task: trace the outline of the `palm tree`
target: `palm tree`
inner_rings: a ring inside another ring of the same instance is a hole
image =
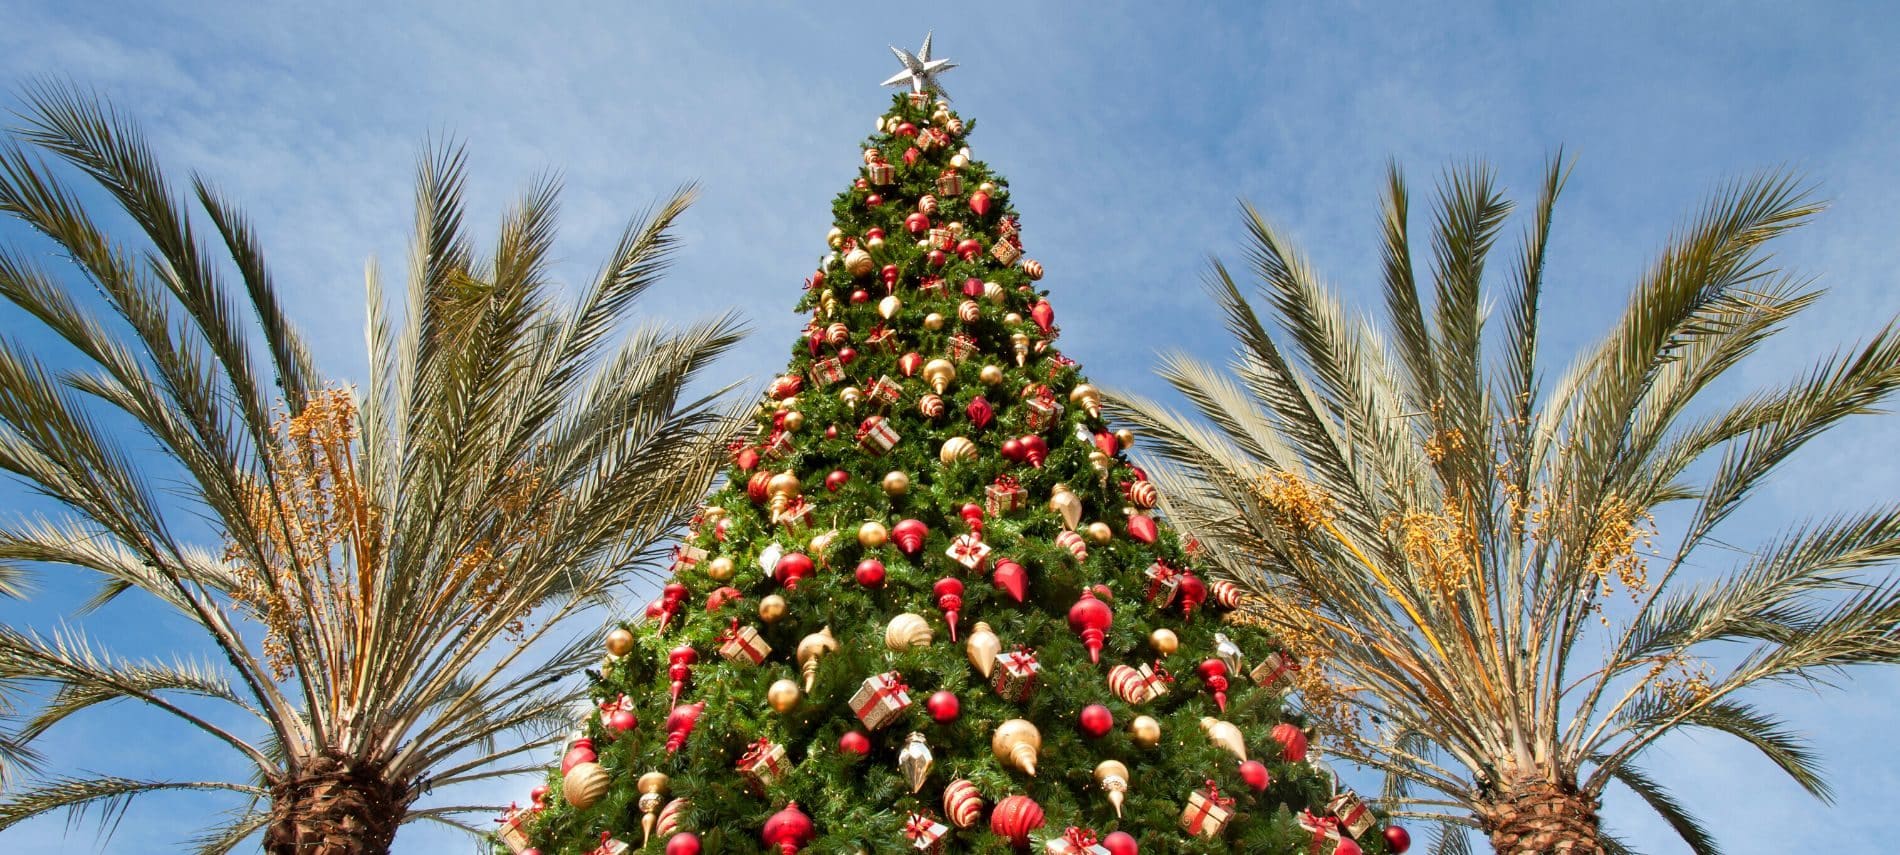
[[[1414,261],[1406,185],[1393,169],[1382,214],[1386,331],[1347,313],[1289,241],[1248,207],[1253,266],[1280,328],[1270,333],[1226,268],[1216,264],[1209,281],[1239,347],[1229,375],[1180,354],[1165,357],[1161,373],[1199,412],[1195,420],[1150,401],[1124,397],[1121,409],[1152,436],[1175,519],[1197,537],[1217,566],[1253,589],[1248,613],[1279,628],[1296,651],[1323,661],[1306,706],[1335,718],[1342,758],[1382,771],[1392,813],[1481,828],[1499,853],[1621,851],[1598,824],[1599,799],[1612,780],[1631,788],[1698,853],[1716,851],[1711,835],[1640,761],[1663,736],[1690,727],[1730,735],[1754,747],[1817,798],[1830,794],[1811,747],[1775,714],[1744,699],[1761,685],[1822,683],[1844,666],[1900,660],[1900,587],[1874,569],[1900,555],[1900,504],[1796,524],[1745,559],[1715,551],[1718,530],[1792,453],[1849,416],[1870,412],[1900,386],[1900,338],[1890,323],[1866,343],[1830,355],[1783,385],[1720,401],[1709,393],[1719,379],[1819,297],[1817,288],[1774,267],[1765,245],[1820,210],[1790,176],[1773,173],[1727,187],[1678,233],[1639,283],[1614,328],[1548,387],[1539,353],[1539,305],[1554,205],[1569,173],[1560,156],[1550,164],[1522,245],[1502,282],[1501,315],[1488,318],[1481,279],[1510,207],[1483,166],[1450,171],[1433,214],[1429,287]],[[1684,581],[1684,566],[1736,565],[1699,585]],[[1667,509],[1681,527],[1659,541],[1655,515]]]
[[[694,378],[742,334],[730,315],[683,328],[649,323],[612,345],[639,296],[657,280],[675,244],[669,232],[691,200],[685,189],[630,225],[599,276],[569,306],[547,277],[557,186],[538,182],[507,215],[491,257],[480,258],[463,230],[463,155],[444,149],[421,162],[405,323],[389,320],[374,267],[369,270],[369,381],[359,394],[322,377],[287,319],[248,221],[207,183],[194,177],[190,192],[216,236],[208,241],[189,204],[166,183],[138,131],[110,107],[74,90],[51,86],[30,91],[15,142],[0,151],[0,208],[50,239],[97,298],[80,299],[18,250],[0,254],[0,295],[72,347],[58,368],[10,341],[0,343],[0,466],[62,508],[58,516],[0,523],[0,561],[86,570],[103,581],[93,608],[131,591],[197,625],[216,659],[132,660],[104,650],[75,627],[42,633],[0,628],[0,682],[42,685],[45,701],[17,729],[23,745],[88,707],[125,697],[170,714],[183,727],[244,758],[251,780],[138,780],[119,777],[44,777],[0,799],[0,830],[46,811],[94,808],[111,817],[137,794],[185,788],[233,793],[234,818],[196,842],[199,852],[227,852],[259,831],[269,853],[384,852],[402,823],[426,819],[476,831],[457,817],[477,807],[418,804],[426,791],[540,767],[540,751],[569,719],[581,668],[599,655],[595,630],[606,595],[665,559],[660,545],[708,487],[734,426],[723,389],[702,396]],[[143,232],[144,247],[110,237],[46,163],[45,153],[89,176]],[[188,541],[208,521],[217,543]]]

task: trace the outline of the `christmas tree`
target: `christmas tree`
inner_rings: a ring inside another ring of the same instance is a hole
[[[900,852],[1284,852],[1389,851],[1365,806],[1304,759],[1307,735],[1282,712],[1293,664],[1259,628],[1234,619],[1241,589],[1196,578],[1188,545],[1155,516],[1156,488],[1122,456],[1133,437],[1102,422],[1099,394],[1054,346],[1058,333],[1038,262],[1028,259],[1006,181],[970,153],[967,126],[941,96],[928,40],[890,83],[906,83],[865,148],[861,176],[836,198],[827,254],[797,306],[812,319],[760,409],[757,440],[734,449],[728,485],[710,498],[645,621],[614,632],[593,689],[597,705],[545,786],[505,818],[502,837],[516,852]]]

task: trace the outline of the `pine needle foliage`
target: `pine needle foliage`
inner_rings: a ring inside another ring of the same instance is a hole
[[[485,808],[422,805],[426,791],[509,773],[546,745],[579,683],[558,678],[521,682],[519,674],[577,675],[592,653],[601,606],[617,588],[655,570],[666,535],[684,521],[709,485],[735,426],[722,389],[700,395],[695,378],[743,334],[731,315],[679,328],[655,322],[626,332],[639,297],[659,279],[677,245],[671,231],[693,196],[686,187],[629,225],[599,275],[571,302],[549,276],[558,186],[537,182],[506,216],[492,252],[480,256],[464,225],[465,158],[453,147],[431,151],[418,165],[415,230],[403,322],[393,320],[374,266],[369,270],[369,382],[357,390],[321,373],[287,316],[251,222],[201,177],[176,191],[133,123],[90,93],[55,84],[28,90],[20,123],[0,152],[0,211],[45,237],[70,268],[45,268],[29,248],[0,249],[0,298],[69,346],[55,358],[0,341],[0,466],[57,511],[0,523],[0,584],[12,585],[27,571],[88,573],[101,583],[89,607],[162,610],[194,625],[216,654],[210,659],[120,657],[74,628],[0,631],[0,684],[42,690],[1,747],[16,770],[39,737],[67,719],[115,699],[167,712],[181,730],[233,751],[255,769],[251,780],[226,782],[53,777],[34,778],[0,797],[0,830],[49,811],[86,812],[113,823],[133,796],[174,789],[223,790],[240,796],[226,822],[191,844],[197,852],[228,852],[262,831],[267,851],[370,851],[387,846],[400,823],[424,820],[472,829],[454,814]],[[69,175],[85,177],[115,208],[91,211]],[[124,216],[138,235],[111,235],[102,221]]]
[[[1690,728],[1730,735],[1752,746],[1817,798],[1830,793],[1813,748],[1785,720],[1744,699],[1763,685],[1828,683],[1846,667],[1900,660],[1900,588],[1885,570],[1900,553],[1900,509],[1890,504],[1791,525],[1779,536],[1739,560],[1716,534],[1794,452],[1848,418],[1873,412],[1900,387],[1900,339],[1891,322],[1776,386],[1721,400],[1717,382],[1821,296],[1811,282],[1776,268],[1769,245],[1822,209],[1794,176],[1772,172],[1725,186],[1672,237],[1608,332],[1557,374],[1540,358],[1540,306],[1556,202],[1570,172],[1561,155],[1550,162],[1520,245],[1499,271],[1494,250],[1512,207],[1485,166],[1451,169],[1440,186],[1424,257],[1417,255],[1406,181],[1392,169],[1382,209],[1384,325],[1349,314],[1293,244],[1250,206],[1245,212],[1260,297],[1277,322],[1272,329],[1226,266],[1215,263],[1209,282],[1238,348],[1227,372],[1178,353],[1166,356],[1159,373],[1193,405],[1192,417],[1139,397],[1122,397],[1119,410],[1145,428],[1174,517],[1237,579],[1270,595],[1259,615],[1350,687],[1338,729],[1357,734],[1334,752],[1388,775],[1387,804],[1395,813],[1484,829],[1501,851],[1540,851],[1566,840],[1588,852],[1619,847],[1599,832],[1595,811],[1612,780],[1631,788],[1697,852],[1716,852],[1715,840],[1677,797],[1638,763],[1663,736]],[[1729,569],[1692,582],[1684,567]]]

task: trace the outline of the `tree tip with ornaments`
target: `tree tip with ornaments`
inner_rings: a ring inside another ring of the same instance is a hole
[[[964,122],[932,86],[945,61],[931,59],[926,48],[904,55],[906,83],[863,148],[860,174],[837,199],[829,249],[797,304],[810,321],[759,409],[757,437],[733,449],[729,484],[708,498],[646,619],[612,632],[593,687],[594,704],[545,786],[502,819],[501,842],[514,851],[608,855],[618,852],[1044,852],[1103,853],[1390,851],[1373,812],[1307,758],[1307,734],[1283,704],[1292,663],[1258,627],[1223,619],[1241,604],[1238,588],[1194,575],[1192,548],[1155,515],[1156,487],[1123,458],[1133,436],[1102,421],[1099,394],[1054,346],[1059,333],[1039,263],[1028,258],[1007,183],[971,152]]]

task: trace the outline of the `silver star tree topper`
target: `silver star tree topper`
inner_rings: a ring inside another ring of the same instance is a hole
[[[945,99],[949,97],[936,80],[936,75],[958,67],[948,59],[931,59],[932,33],[927,33],[919,51],[914,54],[894,46],[890,48],[904,66],[904,70],[884,81],[883,86],[900,86],[908,84],[913,93],[935,92]]]

